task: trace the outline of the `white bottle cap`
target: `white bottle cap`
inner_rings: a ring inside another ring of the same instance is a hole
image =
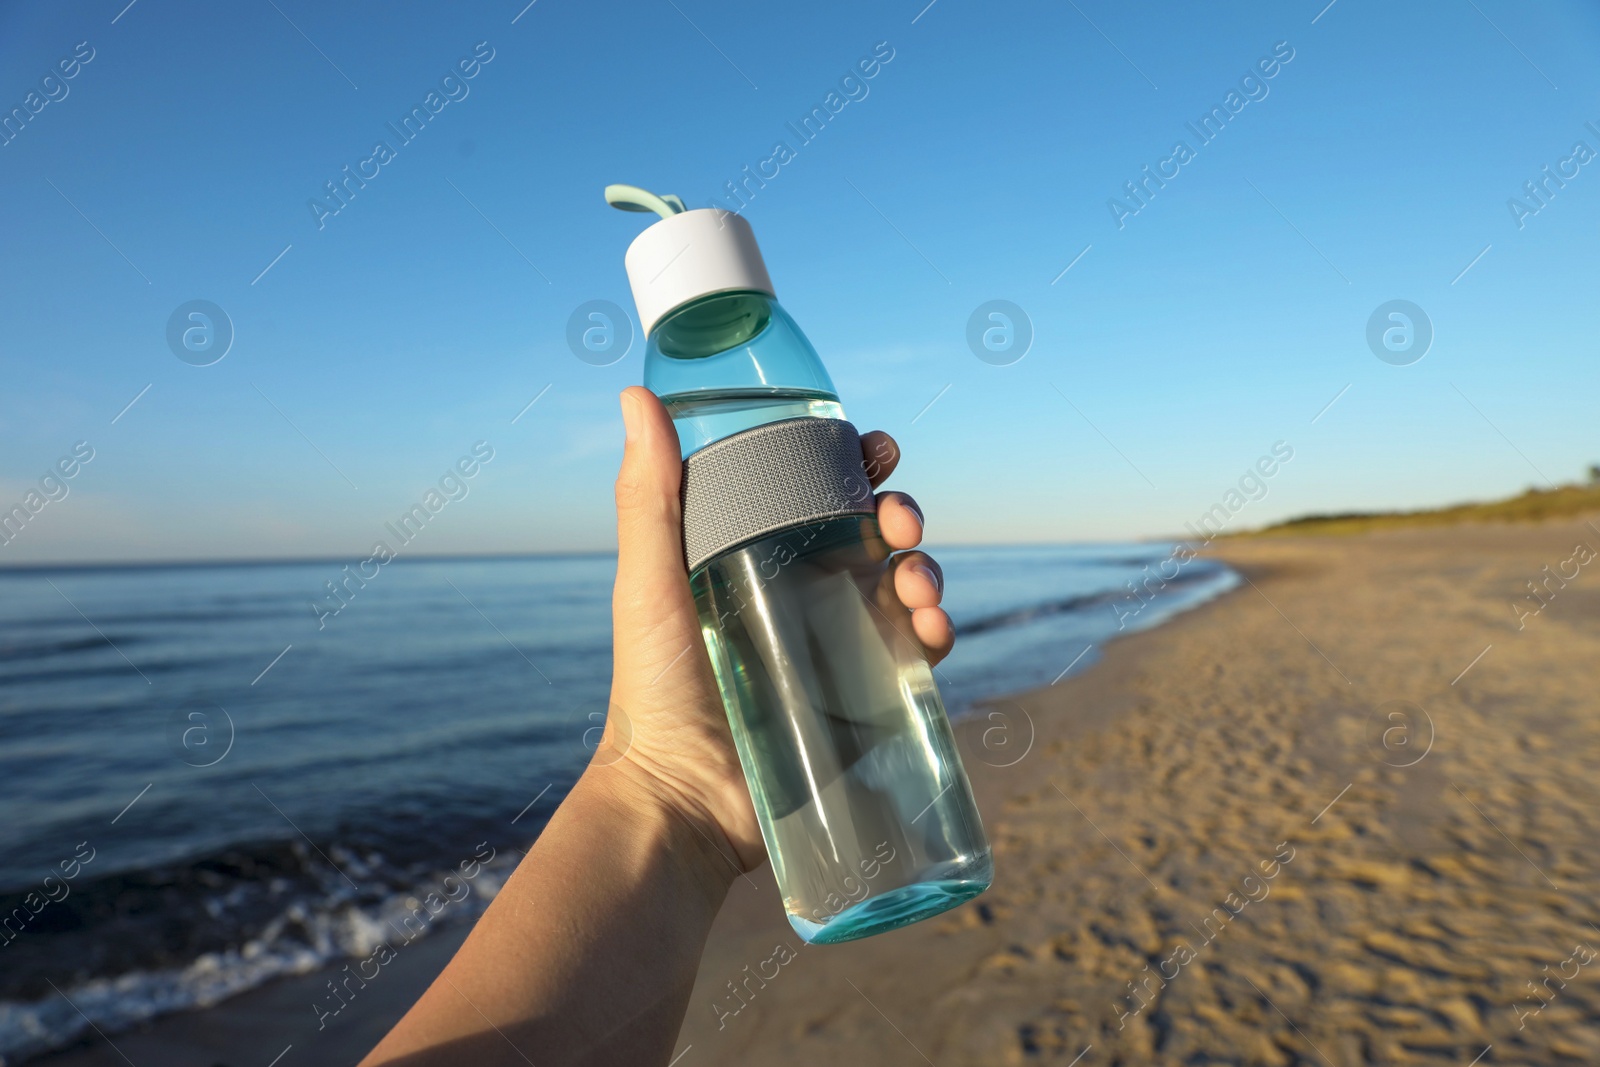
[[[625,267],[645,335],[670,312],[699,297],[720,292],[744,290],[776,295],[751,228],[741,216],[709,207],[673,214],[648,227],[631,243],[625,255]]]

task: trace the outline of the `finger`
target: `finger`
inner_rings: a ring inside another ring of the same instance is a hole
[[[912,614],[913,629],[926,651],[930,664],[936,664],[943,660],[952,649],[955,639],[953,624],[944,610],[937,607],[917,608]]]
[[[870,431],[861,436],[861,441],[864,465],[873,489],[879,487],[892,473],[900,460],[900,453],[897,444],[891,436],[881,431]]]
[[[934,560],[925,553],[916,550],[896,558],[895,588],[898,598],[905,607],[915,609],[936,607],[940,603],[943,585],[942,571]]]
[[[892,549],[899,550],[913,548],[922,541],[924,520],[920,509],[908,494],[891,491],[877,494],[877,516],[880,530],[885,541]]]
[[[618,561],[613,613],[618,654],[635,649],[643,652],[653,643],[649,637],[666,638],[664,631],[682,628],[662,625],[687,612],[693,615],[682,553],[680,501],[681,463],[677,434],[664,407],[652,393],[638,386],[624,390],[620,399],[626,431],[624,457],[615,486],[618,521]]]

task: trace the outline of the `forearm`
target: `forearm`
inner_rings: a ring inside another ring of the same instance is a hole
[[[736,870],[717,850],[716,831],[695,825],[621,768],[592,766],[581,778],[443,974],[364,1062],[368,1065],[497,1064],[667,1063],[686,1008],[705,940]]]

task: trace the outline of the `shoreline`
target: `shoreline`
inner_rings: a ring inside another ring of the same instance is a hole
[[[28,1067],[110,1067],[127,1063],[111,1044],[125,1049],[136,1064],[146,1059],[175,1067],[243,1067],[249,1060],[238,1051],[248,1048],[252,1057],[281,1037],[279,1048],[291,1048],[279,1067],[288,1067],[301,1051],[318,1058],[300,1062],[355,1063],[380,1039],[434,979],[472,929],[470,921],[449,925],[416,943],[417,948],[383,969],[401,978],[374,986],[364,1005],[345,1020],[318,1027],[313,1004],[327,1000],[327,982],[343,970],[330,964],[302,975],[284,976],[208,1007],[165,1014],[105,1039],[90,1032],[66,1047],[22,1061]],[[694,997],[698,997],[715,953],[739,955],[748,937],[765,942],[779,937],[795,950],[823,947],[805,945],[784,919],[777,887],[767,864],[736,882],[717,920],[704,955]],[[1163,605],[1154,622],[1142,624],[1093,647],[1099,651],[1082,668],[1060,678],[1060,687],[1105,671],[1114,651],[1159,636],[1181,621],[1214,609],[1239,593],[1242,583],[1199,602],[1175,608]],[[980,780],[984,713],[1053,691],[1053,685],[981,699],[951,721],[982,810],[986,798]],[[772,955],[772,943],[750,958],[751,965]],[[1000,764],[1017,758],[1002,750],[989,757]]]
[[[1105,647],[1092,670],[994,702],[1034,731],[1023,758],[982,750],[981,731],[957,731],[996,857],[997,882],[985,895],[946,914],[889,934],[835,946],[802,946],[783,917],[769,867],[736,881],[710,935],[677,1049],[681,1065],[852,1062],[969,1064],[1134,1062],[1172,1065],[1210,1056],[1259,1064],[1468,1062],[1484,1053],[1534,1065],[1600,1060],[1600,993],[1591,971],[1542,1000],[1524,989],[1600,934],[1582,923],[1600,864],[1591,849],[1600,796],[1588,773],[1600,751],[1600,699],[1591,665],[1600,661],[1600,581],[1582,573],[1519,631],[1512,605],[1545,564],[1569,558],[1574,541],[1600,542],[1583,522],[1396,530],[1352,538],[1270,539],[1214,544],[1206,550],[1248,579],[1231,591]],[[466,933],[464,926],[419,942],[409,968],[320,1034],[310,1005],[326,974],[291,979],[112,1038],[132,1062],[204,1067],[263,1064],[292,1044],[279,1065],[355,1062],[405,1009]],[[124,1061],[101,1040],[32,1061],[47,1067],[92,1067]],[[780,944],[793,954],[773,979],[754,975]]]

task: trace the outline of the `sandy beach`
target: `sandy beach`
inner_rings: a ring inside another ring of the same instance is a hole
[[[1573,565],[1575,545],[1600,546],[1600,521],[1529,526],[1465,526],[1334,537],[1227,541],[1215,551],[1250,580],[1233,593],[1156,629],[1112,643],[1087,673],[996,705],[1005,736],[963,728],[963,748],[996,853],[997,880],[988,894],[948,915],[881,937],[834,947],[803,947],[783,919],[769,872],[737,881],[708,946],[679,1044],[679,1067],[719,1064],[1295,1064],[1600,1063],[1600,916],[1595,909],[1597,792],[1593,771],[1600,748],[1600,581],[1585,564],[1572,580],[1550,579],[1537,615],[1526,584]],[[417,943],[400,966],[319,1033],[313,1007],[326,976],[283,982],[204,1012],[162,1019],[147,1027],[37,1061],[55,1067],[119,1064],[228,1067],[353,1063],[427,982],[459,939],[459,932]]]

